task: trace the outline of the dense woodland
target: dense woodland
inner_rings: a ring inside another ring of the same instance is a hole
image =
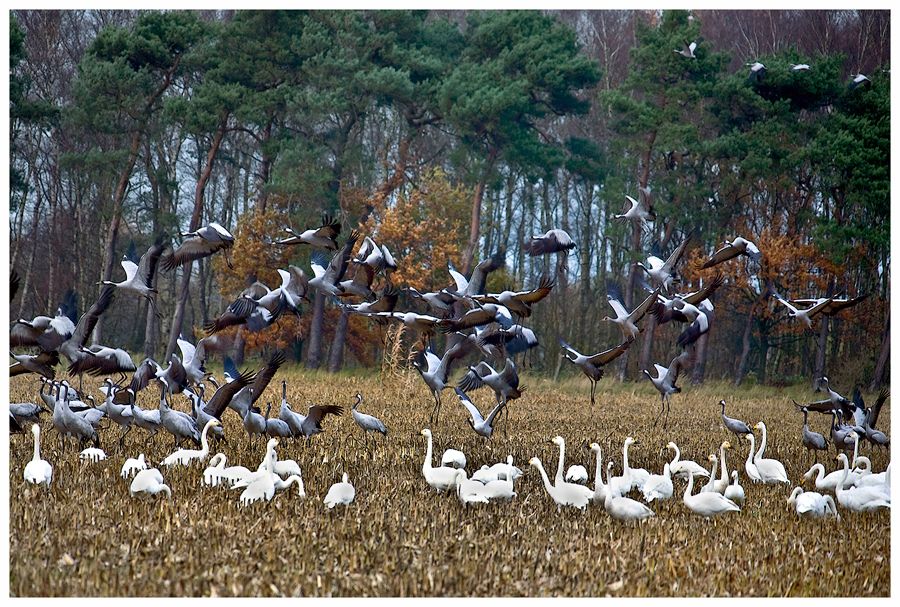
[[[503,252],[507,266],[489,276],[488,290],[534,286],[544,272],[555,276],[556,288],[528,320],[543,344],[526,357],[530,372],[559,373],[558,338],[588,353],[619,343],[619,329],[604,321],[608,280],[620,284],[628,306],[643,296],[635,264],[656,249],[666,254],[691,231],[692,242],[680,271],[685,289],[711,278],[716,269],[700,270],[703,259],[724,240],[742,234],[765,253],[760,265],[743,259],[720,266],[728,281],[716,294],[714,328],[698,346],[692,377],[773,383],[807,381],[824,372],[836,380],[875,386],[887,380],[889,353],[890,16],[888,11],[491,11],[246,11],[170,12],[92,11],[12,11],[10,23],[11,264],[22,279],[21,295],[12,303],[11,319],[53,312],[68,289],[78,292],[81,312],[95,299],[100,279],[122,280],[122,253],[146,250],[158,233],[172,237],[215,220],[236,234],[232,270],[220,255],[195,263],[188,283],[181,270],[160,274],[160,321],[139,298],[120,296],[96,330],[94,338],[160,359],[174,348],[179,293],[189,288],[181,331],[196,340],[205,324],[255,278],[277,287],[276,268],[293,263],[308,270],[308,249],[270,245],[287,227],[314,227],[324,211],[340,217],[346,234],[356,227],[390,248],[401,267],[394,277],[396,284],[434,290],[451,285],[446,262],[467,270],[480,259]],[[299,317],[285,317],[261,334],[234,334],[237,360],[272,347],[290,348],[309,368],[380,367],[385,329],[358,316],[347,317],[320,295]],[[773,289],[790,298],[869,294],[863,304],[808,329],[768,297]],[[672,359],[678,328],[667,325],[644,331],[621,365],[620,377],[638,380],[640,368]],[[523,256],[521,241],[554,227],[568,231],[579,246],[562,260]],[[643,188],[658,215],[648,231],[612,218]],[[759,60],[768,68],[760,82],[749,81],[747,64]],[[696,40],[694,60],[672,52]],[[847,87],[857,72],[871,78],[868,86]],[[801,63],[812,69],[794,73],[789,65]],[[415,305],[403,296],[398,309]]]

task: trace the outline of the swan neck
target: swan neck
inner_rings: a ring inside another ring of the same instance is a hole
[[[685,490],[684,497],[685,500],[690,497],[691,497],[692,493],[694,480],[693,476],[693,472],[689,470],[688,479],[688,484]]]
[[[755,457],[756,460],[763,459],[763,455],[767,442],[767,432],[764,424],[761,428],[762,437],[761,438],[760,445]]]
[[[594,488],[595,492],[599,490],[599,488],[604,487],[602,475],[602,452],[598,449],[596,457],[595,480],[595,486]]]
[[[432,439],[431,435],[426,436],[427,442],[426,453],[425,458],[423,464],[423,472],[432,469]]]
[[[564,469],[565,449],[565,443],[566,442],[562,441],[559,446],[560,449],[558,466],[556,476],[556,482],[563,478]]]
[[[33,457],[33,461],[37,461],[40,460],[40,431],[38,426],[38,430],[34,434]]]

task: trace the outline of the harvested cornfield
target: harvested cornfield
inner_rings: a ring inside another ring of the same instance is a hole
[[[431,408],[430,397],[416,375],[399,376],[383,384],[378,377],[324,376],[282,368],[263,400],[279,403],[278,379],[288,378],[288,399],[299,412],[310,402],[344,405],[344,416],[325,420],[326,432],[306,442],[282,442],[278,458],[294,458],[301,464],[308,498],[302,500],[292,488],[268,502],[240,508],[237,491],[201,486],[202,466],[162,471],[174,495],[146,500],[129,497],[128,482],[118,476],[125,457],[144,452],[155,466],[172,450],[172,437],[162,434],[150,440],[138,429],[128,435],[124,452],[117,447],[118,428],[104,430],[100,439],[110,458],[97,464],[82,463],[71,443],[63,455],[48,415],[44,420],[42,454],[55,468],[50,490],[24,484],[21,473],[33,450],[31,433],[10,437],[10,593],[15,596],[232,596],[467,596],[471,595],[662,596],[889,596],[890,564],[890,511],[858,514],[842,510],[840,520],[800,520],[785,500],[813,459],[800,444],[801,418],[789,401],[811,396],[806,386],[782,390],[709,385],[674,396],[668,428],[652,424],[660,402],[650,383],[618,385],[603,379],[594,411],[590,411],[586,379],[555,384],[528,377],[525,396],[511,404],[508,428],[486,441],[472,432],[455,395],[445,392],[441,420],[433,426],[436,462],[447,446],[466,453],[469,472],[512,456],[526,474],[517,481],[514,501],[464,508],[454,495],[438,495],[421,478],[425,441],[420,434]],[[731,441],[727,467],[737,466],[748,496],[742,511],[707,520],[690,513],[680,499],[686,483],[675,480],[676,498],[652,505],[657,516],[640,524],[614,522],[600,506],[558,512],[528,460],[537,455],[552,474],[559,452],[548,440],[559,433],[567,440],[567,463],[583,463],[593,477],[594,466],[587,444],[597,440],[620,472],[622,443],[629,434],[641,441],[630,452],[631,465],[659,473],[670,455],[664,448],[671,439],[681,447],[682,457],[703,463],[724,439]],[[743,472],[749,444],[724,431],[716,402],[726,397],[730,414],[752,423],[764,419],[769,429],[768,456],[783,461],[793,485],[753,485]],[[252,449],[236,415],[230,411],[223,417],[229,444],[220,446],[230,462],[256,469],[265,448],[259,439]],[[390,433],[368,452],[348,411],[357,390],[365,397],[361,410],[381,417]],[[358,491],[353,505],[328,511],[322,502],[326,490],[346,471]],[[37,400],[38,381],[31,376],[11,381],[11,401]],[[876,472],[885,468],[889,454],[865,448]],[[140,405],[155,408],[159,392],[148,390],[139,395]],[[816,414],[810,423],[827,437],[828,420]],[[483,410],[493,396],[484,390],[472,394]],[[836,468],[833,449],[824,459],[828,470]],[[888,406],[878,426],[891,427]],[[188,410],[183,397],[173,398],[178,409]]]

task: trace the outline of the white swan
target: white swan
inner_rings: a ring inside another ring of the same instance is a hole
[[[450,448],[444,451],[442,455],[441,462],[441,466],[453,467],[459,469],[463,469],[466,467],[467,461],[465,454],[458,450]]]
[[[529,464],[537,468],[543,480],[546,491],[556,503],[559,510],[564,506],[572,506],[584,510],[588,503],[594,492],[583,486],[564,482],[551,485],[546,473],[540,461],[536,456],[529,460]]]
[[[586,484],[589,477],[586,469],[583,465],[572,465],[567,469],[564,480],[567,482],[571,482],[581,484]]]
[[[629,462],[628,453],[630,445],[639,443],[631,436],[627,437],[623,446],[623,475],[628,479],[629,487],[624,493],[632,489],[636,489],[640,490],[651,474],[646,469],[640,468],[634,468],[630,467]]]
[[[80,452],[79,458],[84,461],[88,461],[95,463],[107,459],[106,453],[101,449],[93,447],[89,447]]]
[[[821,491],[826,490],[834,492],[841,481],[844,475],[843,469],[839,469],[826,475],[824,465],[820,463],[816,463],[802,476],[806,480],[810,480],[815,472],[817,474],[814,482],[815,488]],[[844,487],[848,488],[856,485],[859,475],[850,471],[844,483]]]
[[[520,468],[511,465],[507,462],[498,462],[490,467],[491,472],[495,474],[497,480],[504,480],[508,475],[514,481],[522,476],[523,472]]]
[[[484,486],[483,492],[489,500],[509,500],[517,495],[514,490],[513,479],[514,477],[512,473],[507,471],[503,480],[498,479],[487,482]],[[513,468],[513,456],[508,454],[506,465],[508,471]]]
[[[336,505],[349,505],[354,501],[356,492],[354,486],[348,482],[348,474],[343,472],[341,482],[333,484],[329,489],[323,501],[327,505],[329,509],[333,509]]]
[[[720,453],[719,457],[720,473],[719,478],[716,479],[714,485],[714,489],[717,493],[724,494],[725,489],[729,484],[729,477],[726,466],[725,450],[730,448],[731,446],[730,442],[726,440],[720,446]]]
[[[283,479],[276,474],[270,474],[276,491],[282,491],[287,489],[294,483],[298,486],[298,496],[302,498],[306,497],[305,487],[301,476],[297,475],[291,475],[287,478]]]
[[[208,467],[203,472],[203,483],[209,486],[217,486],[222,478],[221,473],[224,469],[226,461],[225,455],[222,453],[218,453],[211,458]]]
[[[36,424],[32,424],[32,431],[34,439],[33,453],[33,457],[24,468],[24,480],[33,484],[42,484],[49,488],[52,481],[52,467],[49,462],[41,458],[40,453],[40,427]]]
[[[671,498],[674,492],[674,488],[671,476],[670,468],[670,464],[666,461],[662,475],[651,475],[644,484],[641,490],[646,501],[651,502],[654,500],[663,500]]]
[[[654,516],[656,515],[648,506],[630,498],[614,495],[614,491],[607,491],[604,503],[604,507],[611,517],[617,520],[627,521],[632,520],[640,520]],[[613,462],[608,462],[607,467],[607,476],[608,478],[613,465]]]
[[[693,512],[705,517],[709,517],[732,511],[740,512],[740,507],[736,504],[722,495],[715,492],[699,493],[695,495],[691,495],[693,488],[693,475],[689,474],[688,484],[683,497],[684,504]]]
[[[750,478],[752,482],[758,482],[762,480],[758,469],[753,460],[755,448],[755,436],[751,433],[742,435],[746,439],[750,441],[750,449],[745,464],[745,468],[748,478]]]
[[[871,462],[869,458],[864,456],[859,456],[853,464],[857,466],[863,465],[850,473],[856,472],[859,475],[855,486],[882,486],[886,484],[890,472],[890,463],[886,470],[879,473],[873,473],[871,470]]]
[[[674,458],[670,463],[670,470],[672,475],[680,478],[687,479],[690,471],[695,477],[710,476],[710,472],[695,462],[690,460],[680,460],[680,448],[673,442],[668,442],[667,448],[676,452]]]
[[[486,486],[478,481],[468,479],[465,470],[459,469],[455,470],[457,496],[464,505],[479,503],[488,503],[488,498],[484,491]]]
[[[780,461],[770,458],[763,458],[763,454],[767,443],[767,431],[764,423],[760,421],[754,427],[761,430],[762,435],[759,449],[754,458],[753,463],[755,464],[763,483],[772,483],[781,482],[790,484],[784,466]]]
[[[171,498],[171,489],[164,483],[162,475],[158,469],[154,468],[150,468],[138,471],[131,483],[129,492],[132,497],[137,494],[148,495],[155,495],[162,492],[169,498]]]
[[[427,438],[427,446],[426,453],[422,468],[423,475],[427,483],[433,488],[440,492],[452,489],[456,486],[457,478],[457,469],[445,466],[436,468],[432,466],[432,432],[428,429],[422,429],[421,434]]]
[[[738,478],[738,471],[733,469],[731,475],[732,479],[732,483],[725,488],[724,496],[739,505],[742,505],[745,500],[745,492],[743,488],[739,483]]]
[[[595,479],[594,492],[591,501],[596,502],[604,502],[608,491],[607,485],[603,482],[602,471],[602,454],[600,445],[597,443],[590,443],[590,450],[596,454],[595,475]]]
[[[207,435],[212,427],[221,426],[219,421],[214,418],[206,422],[201,435],[201,441],[202,449],[198,450],[194,449],[179,449],[165,458],[162,463],[167,466],[180,465],[189,465],[193,460],[203,461],[208,457],[209,451],[209,447]]]
[[[787,501],[793,507],[798,515],[819,518],[829,515],[839,517],[833,498],[829,495],[825,496],[816,492],[804,492],[802,487],[795,487]]]
[[[269,501],[274,497],[275,491],[275,484],[274,479],[277,478],[271,469],[275,460],[275,448],[278,444],[278,440],[272,437],[267,444],[266,462],[267,464],[264,470],[254,473],[232,487],[235,489],[245,486],[244,490],[241,494],[239,499],[241,506],[247,506],[261,500]]]
[[[128,478],[133,474],[141,470],[147,469],[147,465],[145,460],[145,456],[142,452],[137,458],[128,458],[124,463],[121,470],[121,474],[122,478]]]
[[[891,508],[890,495],[885,493],[883,489],[874,487],[858,487],[846,490],[843,481],[836,487],[836,497],[839,504],[843,507],[856,512],[861,512],[873,510],[880,508]],[[838,460],[842,461],[844,468],[844,479],[849,475],[849,462],[847,456],[842,453],[837,456]]]
[[[711,474],[706,484],[700,488],[699,493],[704,493],[715,492],[715,488],[716,473],[718,458],[715,454],[710,454],[707,459],[711,464],[710,468]]]
[[[473,473],[471,480],[475,480],[485,484],[489,482],[498,480],[498,474],[487,465],[483,465],[480,469]]]

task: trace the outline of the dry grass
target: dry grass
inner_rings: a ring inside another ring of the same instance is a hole
[[[622,440],[631,433],[642,442],[631,451],[632,465],[660,472],[667,456],[660,451],[670,439],[679,443],[684,457],[702,462],[726,437],[715,402],[725,395],[731,414],[753,422],[763,419],[771,431],[767,453],[785,462],[790,479],[799,480],[810,461],[799,441],[800,421],[784,391],[707,386],[675,397],[668,430],[652,427],[659,400],[648,383],[617,386],[604,379],[595,412],[588,409],[587,381],[571,379],[557,385],[528,378],[529,391],[511,406],[510,433],[486,441],[471,432],[452,392],[445,392],[442,418],[434,428],[436,456],[451,445],[467,453],[470,471],[512,455],[527,475],[517,483],[515,501],[465,510],[454,496],[435,494],[420,476],[425,440],[419,434],[431,409],[430,396],[419,378],[327,376],[288,370],[289,399],[299,410],[307,400],[349,406],[357,389],[367,397],[362,409],[384,419],[390,434],[371,454],[364,451],[349,411],[340,419],[328,418],[325,432],[308,443],[281,444],[279,457],[296,459],[303,468],[308,499],[299,499],[295,492],[278,494],[272,502],[242,510],[235,490],[201,488],[201,467],[162,472],[173,491],[173,501],[129,499],[127,482],[118,477],[124,458],[144,451],[156,463],[170,451],[170,436],[149,440],[137,429],[130,434],[125,454],[114,445],[119,430],[106,430],[101,438],[111,458],[98,464],[81,463],[71,445],[63,457],[49,419],[44,422],[43,456],[55,466],[50,492],[24,485],[21,472],[33,448],[30,434],[11,437],[10,448],[10,591],[14,596],[135,595],[516,595],[619,595],[888,596],[890,575],[889,513],[843,514],[839,521],[799,520],[785,502],[790,486],[751,486],[742,472],[747,442],[734,440],[728,461],[738,465],[748,496],[743,512],[708,521],[692,515],[678,498],[654,506],[658,516],[640,525],[613,522],[601,507],[559,513],[526,461],[536,455],[552,470],[558,453],[548,439],[559,433],[567,439],[567,462],[594,467],[584,446],[596,440],[620,462]],[[237,415],[225,415],[229,464],[258,465],[265,447],[258,441],[251,452]],[[358,490],[352,507],[329,513],[320,500],[344,470]],[[10,388],[12,401],[36,399],[37,380],[15,377]],[[878,471],[886,467],[887,453],[866,451]],[[157,394],[142,393],[140,403],[155,407]],[[484,409],[491,396],[482,390],[474,399]],[[825,418],[814,418],[816,429],[827,430]],[[878,425],[890,428],[888,407]],[[277,401],[275,382],[264,400]],[[809,391],[798,387],[791,394],[809,396]],[[831,452],[826,467],[836,466]]]

